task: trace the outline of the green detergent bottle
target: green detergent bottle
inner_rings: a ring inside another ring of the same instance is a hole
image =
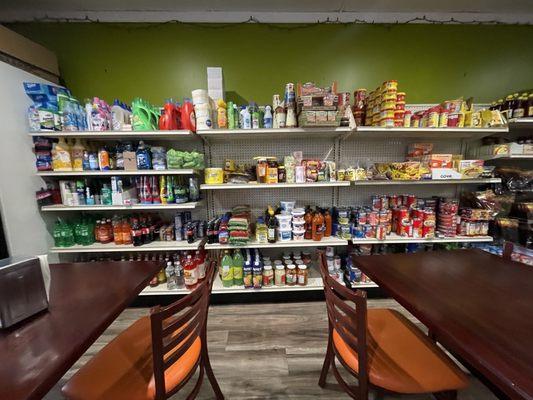
[[[157,110],[144,100],[140,98],[135,98],[132,102],[132,129],[136,131],[153,131],[158,129],[159,111]]]

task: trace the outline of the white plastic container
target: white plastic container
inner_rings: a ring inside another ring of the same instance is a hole
[[[292,210],[291,213],[293,220],[293,225],[294,223],[298,224],[302,224],[306,221],[304,220],[305,210],[302,208],[296,208]]]
[[[209,104],[209,100],[208,91],[204,89],[196,89],[191,92],[192,96],[193,103],[194,105],[205,104]]]
[[[294,208],[296,203],[295,201],[280,201],[281,210],[285,212],[290,214]]]
[[[292,238],[292,230],[283,230],[279,229],[278,232],[278,240],[284,242],[290,241]]]
[[[288,214],[279,214],[275,216],[278,221],[280,231],[290,231],[292,227],[291,226],[292,216]]]

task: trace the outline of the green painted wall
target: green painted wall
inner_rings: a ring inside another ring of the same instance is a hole
[[[55,51],[58,55],[62,75],[66,84],[78,97],[99,96],[111,101],[115,96],[129,102],[136,95],[161,104],[166,97],[179,98],[189,96],[192,89],[206,87],[206,66],[223,66],[225,86],[231,100],[238,96],[263,103],[270,102],[273,93],[282,93],[285,82],[312,81],[325,85],[336,79],[341,90],[352,91],[360,86],[372,89],[386,79],[398,79],[401,89],[407,92],[407,101],[415,103],[435,102],[460,96],[474,96],[477,102],[490,101],[511,91],[533,87],[533,27],[523,26],[381,25],[314,25],[295,28],[295,26],[247,25],[218,26],[170,24],[165,25],[58,23],[11,24],[9,27]]]

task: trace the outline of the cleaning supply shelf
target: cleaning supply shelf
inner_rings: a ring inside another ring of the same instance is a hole
[[[199,174],[201,170],[193,169],[175,169],[177,170],[168,169],[166,170],[116,170],[94,171],[40,171],[36,173],[38,176],[45,177],[70,177],[81,176],[85,177],[94,176],[120,176],[161,175],[190,175]]]
[[[162,140],[169,140],[192,139],[199,137],[195,133],[189,130],[171,130],[165,131],[160,131],[77,131],[35,132],[30,132],[30,136],[35,137],[58,138],[76,138],[96,140],[149,140],[153,139]]]

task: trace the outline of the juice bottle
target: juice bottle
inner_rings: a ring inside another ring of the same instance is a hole
[[[235,285],[243,285],[243,271],[244,259],[240,250],[236,250],[233,257],[233,280]]]
[[[234,282],[233,275],[233,260],[228,250],[225,250],[222,258],[220,264],[220,271],[222,283],[224,287],[229,287],[233,286]]]
[[[120,223],[120,227],[122,238],[123,244],[128,245],[132,244],[131,226],[130,225],[128,221],[128,219],[123,219]]]
[[[202,254],[198,249],[195,254],[194,261],[196,263],[198,270],[198,280],[201,281],[205,278],[206,274],[205,255],[206,254]]]
[[[332,217],[329,211],[330,210],[326,210],[324,214],[324,222],[325,226],[324,237],[330,237],[332,233]]]
[[[102,220],[99,226],[98,233],[98,235],[100,243],[104,244],[109,243],[112,241],[112,236],[107,224],[105,220]]]
[[[122,230],[122,225],[120,220],[116,219],[115,219],[112,224],[113,228],[113,232],[114,242],[116,245],[120,245],[124,244],[124,240]]]
[[[305,226],[305,230],[304,239],[309,240],[313,239],[312,238],[313,220],[313,215],[311,209],[307,206],[306,212],[304,216]]]
[[[321,212],[317,209],[313,218],[312,223],[312,240],[315,241],[320,241],[323,239],[324,235],[324,217]]]
[[[186,288],[190,290],[194,289],[198,283],[198,269],[196,264],[192,258],[191,254],[188,254],[183,266],[184,272],[184,279]]]

